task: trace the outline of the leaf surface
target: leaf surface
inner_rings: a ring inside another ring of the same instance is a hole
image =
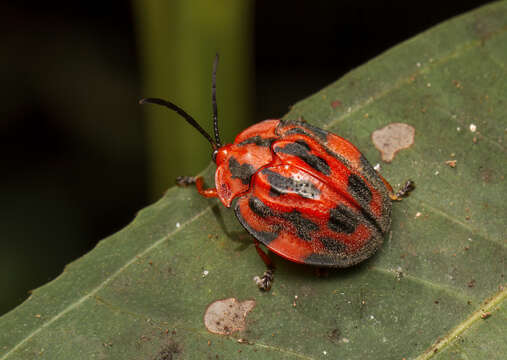
[[[409,148],[398,152],[390,164],[381,163],[382,173],[394,186],[411,177],[418,187],[404,202],[394,204],[393,224],[382,248],[372,259],[355,267],[318,276],[312,267],[293,264],[273,255],[277,268],[274,286],[270,293],[259,293],[251,278],[264,272],[264,265],[256,255],[251,240],[230,212],[216,201],[199,198],[194,189],[171,188],[160,201],[140,212],[131,225],[101,242],[93,251],[68,266],[60,277],[38,289],[22,305],[0,318],[0,359],[178,359],[210,358],[289,359],[394,359],[411,358],[494,359],[506,354],[507,311],[505,283],[506,257],[506,157],[505,142],[507,118],[507,2],[489,5],[441,24],[384,53],[313,96],[295,105],[286,118],[300,118],[347,138],[361,149],[372,164],[381,162],[379,153],[371,141],[372,132],[391,123],[405,123],[415,128],[415,141]],[[229,335],[212,334],[205,329],[203,317],[210,303],[229,298],[254,301],[254,307],[245,315],[246,327]],[[213,169],[205,171],[209,184]],[[456,159],[455,168],[445,163]]]

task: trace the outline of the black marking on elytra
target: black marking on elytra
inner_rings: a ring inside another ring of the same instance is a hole
[[[376,170],[374,170],[374,169],[364,155],[361,154],[360,158],[360,162],[363,172],[365,172],[368,178],[375,178],[379,180],[377,181],[381,181]]]
[[[298,134],[307,136],[311,137],[311,134],[307,132],[303,129],[298,127],[295,127],[290,129],[285,132],[285,135],[289,135]]]
[[[257,135],[252,137],[251,137],[237,144],[239,146],[243,146],[249,144],[254,144],[258,146],[265,147],[270,147],[272,143],[277,139],[275,138],[262,138],[261,136]]]
[[[340,254],[345,253],[346,249],[347,251],[347,246],[338,240],[333,238],[328,238],[322,237],[324,238],[320,238],[320,240],[324,247],[331,252],[336,254]]]
[[[295,210],[291,212],[287,213],[274,212],[258,198],[254,196],[250,196],[248,200],[248,206],[253,213],[262,218],[275,217],[286,220],[292,224],[300,238],[306,241],[311,241],[312,239],[310,233],[319,230],[319,226],[309,219],[304,217],[299,211]],[[250,231],[242,221],[243,226],[253,234],[252,231],[257,231],[253,229]],[[235,209],[237,217],[239,218],[241,214],[238,215],[239,210]],[[276,233],[278,236],[278,231]]]
[[[302,239],[306,241],[312,241],[310,234],[311,232],[319,230],[319,226],[315,223],[309,219],[305,218],[299,211],[295,210],[291,212],[287,213],[274,212],[267,206],[258,198],[254,196],[250,196],[248,200],[248,205],[251,211],[258,216],[262,218],[272,217],[276,217],[287,221],[291,223],[294,227],[296,231],[298,236]]]
[[[341,267],[341,261],[343,260],[335,255],[325,254],[313,253],[309,255],[304,259],[304,263],[318,266]]]
[[[326,175],[330,175],[331,173],[330,167],[326,160],[310,153],[309,148],[303,145],[298,142],[291,142],[282,147],[276,145],[274,149],[275,153],[283,153],[291,155],[298,157],[314,169]]]
[[[250,184],[250,180],[252,175],[257,171],[249,164],[240,164],[232,155],[229,159],[229,169],[231,173],[231,177],[234,178],[240,179],[244,185]]]
[[[278,197],[284,194],[278,190],[278,189],[271,186],[269,192],[269,196],[274,197]]]
[[[363,210],[364,216],[370,223],[374,224],[380,233],[384,234],[390,226],[391,200],[389,197],[388,191],[378,172],[373,168],[366,158],[362,155],[360,159],[363,174],[372,187],[378,191],[382,198],[382,215],[377,219],[368,211]]]
[[[311,147],[310,146],[306,141],[302,140],[296,140],[295,142],[298,144],[302,146],[309,152],[311,151]]]
[[[252,196],[248,199],[248,203],[249,207],[252,211],[254,213],[260,217],[265,218],[270,216],[274,216],[274,215],[271,209],[267,206],[258,198],[254,196]]]
[[[234,209],[236,216],[241,224],[253,237],[261,242],[266,245],[267,245],[279,236],[279,231],[280,233],[281,227],[277,226],[272,227],[274,231],[259,231],[251,227],[249,223],[243,217],[240,210],[240,202],[238,201],[235,206]],[[250,203],[250,198],[249,201]]]
[[[270,185],[270,195],[275,197],[292,192],[304,198],[315,199],[319,197],[321,192],[315,185],[308,181],[298,180],[294,179],[290,177],[286,177],[267,168],[260,171],[267,176],[267,180]]]
[[[311,137],[316,139],[323,143],[327,143],[327,138],[329,133],[325,130],[307,123],[307,122],[303,121],[291,120],[283,120],[279,125],[283,127],[288,126],[296,126],[288,130],[284,133],[287,135],[299,134]]]
[[[360,209],[361,213],[368,224],[372,225],[376,230],[379,234],[384,234],[385,232],[382,227],[379,223],[377,219],[371,213],[371,212],[361,207]]]
[[[362,170],[367,180],[372,184],[374,188],[378,189],[382,189],[385,188],[385,185],[381,179],[377,171],[376,171],[365,157],[365,156],[361,154],[360,161],[361,166]]]
[[[357,199],[362,206],[368,208],[370,203],[372,199],[372,194],[370,190],[364,181],[359,176],[355,174],[351,174],[348,179],[348,184],[347,191],[352,194],[355,199]]]
[[[305,123],[303,126],[310,130],[321,142],[326,143],[327,141],[328,133],[327,131],[315,126]]]
[[[358,224],[357,215],[345,206],[341,204],[336,207],[330,210],[330,215],[328,223],[328,227],[333,231],[340,233],[350,234],[354,233]]]
[[[288,221],[295,227],[298,237],[306,241],[311,241],[312,239],[310,233],[319,230],[319,226],[315,223],[309,219],[305,218],[299,211],[295,210],[289,213],[280,214],[279,216]]]

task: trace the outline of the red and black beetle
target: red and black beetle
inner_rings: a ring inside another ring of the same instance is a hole
[[[225,207],[233,206],[239,222],[253,236],[257,251],[269,268],[256,282],[261,289],[267,290],[271,287],[273,266],[269,258],[259,246],[259,242],[275,253],[293,262],[326,267],[347,267],[357,264],[373,255],[383,242],[383,238],[390,226],[392,200],[399,200],[415,187],[410,180],[399,193],[395,194],[391,186],[370,164],[357,148],[348,141],[334,134],[299,120],[286,120],[274,119],[262,121],[241,132],[232,144],[222,145],[219,134],[217,119],[216,82],[217,55],[214,63],[212,77],[212,96],[214,139],[189,115],[179,107],[170,102],[155,98],[140,99],[140,104],[151,103],[165,106],[181,115],[209,141],[213,150],[213,159],[217,166],[215,177],[215,188],[204,189],[202,177],[181,177],[176,181],[181,185],[195,184],[199,193],[207,198],[218,197]]]

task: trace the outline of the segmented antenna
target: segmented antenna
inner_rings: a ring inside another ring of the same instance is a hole
[[[213,150],[217,150],[219,147],[209,134],[198,124],[196,120],[182,109],[176,105],[168,101],[162,99],[156,98],[144,98],[139,100],[139,104],[144,104],[149,103],[161,105],[166,107],[174,111],[184,118],[185,120],[195,128],[209,141],[212,146]]]
[[[214,130],[215,142],[216,146],[219,148],[222,146],[219,134],[218,123],[218,116],[216,96],[216,74],[218,63],[219,57],[218,53],[217,53],[214,61],[212,75],[212,96],[213,118],[213,126]]]

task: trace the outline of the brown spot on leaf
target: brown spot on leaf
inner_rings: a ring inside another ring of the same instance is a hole
[[[375,146],[380,151],[383,162],[391,162],[398,151],[408,148],[414,144],[415,131],[414,127],[404,123],[392,123],[382,128],[377,130],[372,133],[372,140]]]
[[[228,298],[226,299],[218,300],[210,304],[207,308],[204,315],[204,323],[208,331],[218,334],[224,335],[228,335],[236,331],[244,329],[248,312],[254,308],[257,303],[253,300],[246,300],[242,302],[239,301],[235,298]]]
[[[335,101],[331,102],[331,105],[333,109],[334,109],[342,105],[341,101],[339,100],[333,100]]]
[[[479,175],[481,179],[484,183],[491,184],[496,184],[500,183],[504,180],[502,176],[498,176],[498,172],[494,169],[485,167],[480,167],[479,170]]]

